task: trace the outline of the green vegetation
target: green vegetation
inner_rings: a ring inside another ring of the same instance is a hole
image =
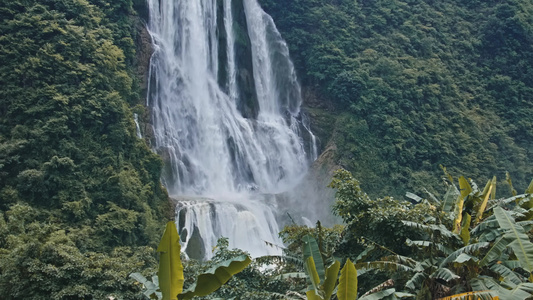
[[[393,0],[389,1],[347,0],[293,0],[289,1],[261,0],[262,5],[273,18],[289,46],[305,90],[309,90],[312,120],[316,122],[314,129],[325,144],[331,137],[337,148],[337,162],[352,172],[371,196],[387,195],[401,197],[408,191],[423,194],[422,186],[433,192],[439,191],[439,182],[433,179],[440,176],[439,165],[445,165],[453,172],[484,180],[487,174],[495,174],[501,179],[506,170],[510,172],[517,186],[525,187],[533,174],[533,166],[529,163],[533,158],[533,126],[530,117],[533,111],[533,4],[527,0],[492,1],[426,0]]]
[[[475,183],[462,177],[458,178],[459,188],[456,187],[454,179],[448,174],[449,186],[445,195],[441,200],[431,194],[426,200],[413,194],[408,195],[417,204],[407,203],[400,209],[409,211],[409,214],[402,215],[393,213],[397,208],[392,208],[388,214],[377,215],[382,209],[378,206],[372,207],[368,205],[368,196],[360,191],[358,184],[347,171],[341,170],[336,173],[333,184],[337,189],[337,201],[334,209],[346,223],[344,244],[359,244],[365,248],[362,252],[367,259],[379,255],[382,263],[372,262],[355,264],[365,273],[371,270],[393,271],[390,286],[416,294],[416,299],[435,299],[456,294],[472,293],[479,296],[498,296],[502,299],[529,299],[533,290],[533,244],[531,240],[533,221],[531,213],[533,202],[533,180],[525,193],[507,198],[494,198],[494,190],[496,179],[489,180],[482,191]],[[377,216],[376,219],[385,220],[373,232],[363,227],[356,228],[353,224],[363,224],[368,222],[366,214]],[[398,232],[402,232],[405,243],[381,245],[366,237],[371,234],[381,235],[381,241],[395,240]],[[340,247],[340,254],[357,259],[362,256],[359,247]],[[404,251],[403,245],[410,247],[413,251]],[[409,221],[404,216],[417,216]],[[370,282],[376,278],[370,275]]]
[[[332,228],[323,228],[318,222],[315,228],[294,225],[286,227],[280,234],[287,245],[283,256],[264,257],[256,259],[250,266],[232,278],[226,286],[232,293],[218,291],[202,299],[232,298],[243,299],[439,299],[532,299],[533,287],[533,180],[524,194],[513,193],[508,198],[496,198],[496,178],[489,179],[484,188],[479,188],[474,181],[462,177],[455,179],[446,172],[448,186],[442,198],[430,194],[425,198],[409,193],[410,202],[398,202],[389,197],[373,200],[361,190],[358,183],[348,171],[338,170],[331,184],[336,190],[335,213],[341,217],[346,225]],[[222,240],[221,248],[216,250],[215,261],[239,257],[243,253],[238,250],[227,251],[227,242]],[[184,263],[185,269],[194,268],[196,273],[217,262],[207,262],[202,265],[187,259]],[[341,261],[345,265],[341,271]]]
[[[2,0],[0,7],[0,205],[0,294],[3,299],[143,299],[142,286],[127,276],[131,273],[146,287],[145,295],[181,294],[183,298],[212,299],[353,299],[358,290],[360,299],[463,299],[472,296],[488,299],[530,299],[533,291],[533,182],[522,195],[511,186],[511,197],[502,198],[511,179],[501,176],[507,169],[520,190],[533,175],[533,122],[533,4],[526,0],[493,1],[425,0],[384,1],[352,0],[262,0],[288,41],[306,92],[317,100],[310,109],[323,142],[330,139],[337,147],[336,161],[353,172],[339,170],[331,184],[337,199],[332,211],[345,223],[332,228],[288,226],[279,234],[287,245],[283,256],[259,258],[250,263],[245,252],[228,248],[227,239],[220,239],[211,261],[201,262],[180,258],[177,235],[162,240],[160,264],[170,268],[155,277],[157,261],[154,251],[171,208],[164,188],[160,185],[161,161],[135,133],[132,111],[144,116],[141,81],[136,72],[143,63],[137,56],[139,15],[146,16],[143,0]],[[234,276],[223,278],[228,284],[201,291],[223,270]],[[455,180],[450,174],[463,174],[488,182],[483,189],[464,177]],[[447,166],[444,192],[440,194],[439,165]],[[409,202],[388,197],[406,194]],[[168,278],[181,271],[177,284]],[[495,173],[500,179],[483,177]]]
[[[0,293],[3,299],[101,299],[111,296],[133,299],[139,290],[126,276],[133,270],[148,270],[154,266],[155,259],[149,246],[155,246],[169,207],[166,193],[159,183],[161,161],[136,134],[130,107],[141,99],[139,85],[133,71],[135,55],[134,30],[135,15],[131,1],[105,1],[21,0],[2,2],[0,6],[0,151]]]
[[[181,247],[179,243],[179,235],[174,222],[170,221],[167,225],[157,251],[161,253],[160,257],[158,274],[151,283],[139,273],[134,273],[129,276],[135,278],[140,282],[144,284],[147,289],[144,293],[146,296],[164,300],[182,299],[186,300],[198,296],[206,296],[216,291],[233,276],[241,271],[251,263],[251,259],[246,255],[242,255],[223,262],[213,267],[208,271],[197,276],[196,283],[191,286],[185,292],[183,289],[185,280],[181,256]]]

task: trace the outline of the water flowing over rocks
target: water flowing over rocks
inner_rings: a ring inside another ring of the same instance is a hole
[[[277,218],[285,207],[279,208],[275,195],[291,190],[304,178],[310,164],[317,156],[316,140],[300,110],[302,100],[300,87],[287,47],[270,16],[263,11],[256,0],[226,0],[170,1],[149,0],[150,21],[147,27],[152,37],[154,51],[150,63],[147,103],[152,113],[154,148],[163,157],[166,166],[162,180],[169,192],[178,203],[176,217],[185,251],[193,258],[209,258],[217,239],[223,236],[228,237],[231,247],[238,247],[248,251],[254,256],[279,253],[279,248],[266,246],[267,243],[279,245]]]

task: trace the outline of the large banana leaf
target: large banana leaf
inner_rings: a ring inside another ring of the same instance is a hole
[[[356,257],[355,262],[357,262],[364,261],[369,255],[371,251],[373,251],[376,247],[373,245],[369,245]]]
[[[493,189],[495,193],[496,181],[496,177],[494,176],[492,180],[487,183],[488,187],[488,190],[487,187],[486,187],[483,193],[484,197],[484,199],[479,208],[476,215],[475,223],[479,223],[482,220],[483,214],[487,206],[488,201],[490,197],[494,198],[493,193]]]
[[[452,271],[446,268],[441,268],[443,267],[439,268],[436,271],[430,275],[430,278],[434,278],[441,279],[447,282],[448,282],[451,280],[461,278]]]
[[[425,273],[421,272],[416,272],[411,279],[407,281],[405,286],[409,289],[411,290],[415,290],[416,288],[422,284],[422,283],[426,278],[427,277]]]
[[[306,296],[307,300],[325,300],[324,298],[319,295],[318,295],[316,290],[310,290],[306,292]]]
[[[533,180],[532,180],[529,185],[525,192],[527,194],[533,194]]]
[[[492,278],[488,277],[481,276],[476,278],[475,278],[470,281],[472,288],[476,290],[489,290],[493,291],[493,295],[497,296],[501,299],[510,300],[523,300],[530,299],[533,292],[533,283],[521,283],[517,285],[513,285],[510,290],[506,288],[501,285]],[[509,284],[509,282],[506,283]]]
[[[423,198],[417,195],[410,192],[407,192],[405,196],[408,198],[413,200],[417,203],[421,202],[423,199]]]
[[[494,209],[494,213],[501,227],[507,230],[505,236],[513,239],[509,245],[512,249],[517,258],[523,268],[529,272],[533,272],[533,243],[530,242],[528,237],[524,230],[521,226],[515,224],[514,220],[502,207],[497,207]]]
[[[180,257],[180,253],[181,247],[179,243],[179,236],[174,222],[168,222],[164,233],[157,250],[160,254],[159,268],[158,272],[159,286],[163,296],[162,297],[163,300],[173,300],[177,299],[177,295],[182,292],[184,280],[183,268]]]
[[[320,282],[323,282],[325,277],[325,271],[324,264],[320,250],[318,245],[315,239],[311,235],[307,235],[302,238],[303,244],[303,258],[305,263],[309,257],[313,257],[313,259]]]
[[[480,223],[478,224],[470,231],[471,235],[478,236],[476,235],[481,235],[485,233],[487,229],[496,229],[500,227],[494,215],[493,215],[486,218]]]
[[[360,300],[379,300],[394,294],[395,293],[395,289],[393,288],[389,289],[388,289],[377,292],[360,298]]]
[[[319,286],[320,282],[319,276],[317,272],[313,257],[312,258],[311,256],[307,258],[305,266],[305,269],[314,291],[318,293]]]
[[[459,235],[460,229],[461,231],[462,212],[465,199],[472,191],[472,188],[464,176],[459,177],[460,195],[458,197],[455,204],[455,209],[454,213],[455,217],[454,222],[454,228],[453,232]]]
[[[460,193],[455,186],[456,185],[450,185],[446,193],[443,198],[442,206],[442,210],[445,212],[451,212],[455,201],[458,197]]]
[[[418,263],[417,261],[409,257],[400,255],[389,255],[391,256],[386,256],[381,258],[382,261],[387,261],[399,263],[412,268],[413,267]]]
[[[493,245],[492,247],[483,258],[480,262],[479,264],[481,267],[486,265],[490,263],[495,260],[499,259],[502,253],[507,247],[511,241],[512,239],[509,238],[505,236],[500,236]]]
[[[500,275],[503,280],[505,281],[509,281],[515,284],[520,284],[522,281],[514,271],[502,264],[495,264],[490,267],[490,269]]]
[[[251,263],[251,259],[246,255],[242,255],[223,262],[213,267],[205,273],[199,275],[195,284],[191,286],[188,290],[178,295],[178,299],[191,299],[195,296],[205,296],[215,291],[230,279],[234,275],[240,272]]]
[[[345,264],[341,271],[341,274],[339,280],[339,284],[337,292],[337,296],[338,300],[353,300],[357,299],[357,271],[353,263],[348,259]]]
[[[483,242],[490,242],[494,241],[503,236],[503,235],[506,231],[504,229],[500,228],[497,228],[493,229],[487,229],[478,239],[478,241]]]
[[[464,218],[462,223],[461,226],[460,236],[463,241],[463,242],[466,246],[469,242],[470,240],[470,230],[469,230],[471,222],[471,215],[467,213],[465,213],[465,218]]]
[[[325,297],[324,298],[325,300],[329,300],[331,297],[335,288],[340,268],[340,262],[336,260],[335,259],[334,263],[327,268],[324,283],[322,286],[322,288],[324,292]]]
[[[475,252],[479,250],[490,246],[490,243],[486,242],[478,242],[480,243],[471,244],[461,248],[455,251],[449,255],[441,262],[440,266],[441,268],[446,266],[447,264],[452,262],[457,259],[457,257],[463,253],[469,254],[473,254]]]

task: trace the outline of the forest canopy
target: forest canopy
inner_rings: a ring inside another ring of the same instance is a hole
[[[430,178],[441,175],[440,164],[450,170],[476,178],[496,174],[503,181],[508,170],[516,184],[525,189],[533,173],[531,162],[533,153],[533,124],[530,117],[533,111],[533,4],[526,0],[493,1],[425,0],[386,1],[346,0],[297,0],[287,1],[261,0],[262,5],[273,18],[289,46],[305,90],[320,102],[308,103],[311,118],[318,121],[313,129],[319,134],[324,144],[331,138],[337,149],[337,161],[352,172],[369,194],[377,195],[385,191],[388,195],[401,196],[407,191],[420,191],[421,185],[437,191],[436,182]]]
[[[155,257],[149,246],[155,246],[169,210],[166,193],[160,183],[161,159],[150,150],[145,141],[136,137],[132,108],[141,100],[141,88],[134,70],[137,33],[135,23],[139,21],[130,1],[66,1],[60,0],[22,1],[2,1],[0,8],[0,142],[0,288],[3,299],[74,299],[92,297],[99,299],[112,295],[133,295],[138,290],[126,276],[134,269],[143,269],[153,266]]]

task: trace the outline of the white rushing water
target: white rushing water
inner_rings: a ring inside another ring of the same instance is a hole
[[[151,60],[150,77],[147,105],[151,108],[156,151],[165,159],[166,171],[162,179],[171,196],[179,200],[177,218],[183,245],[189,255],[208,259],[217,239],[222,236],[229,237],[230,246],[243,249],[256,256],[281,252],[277,247],[268,247],[266,242],[279,245],[276,200],[271,195],[283,192],[294,186],[305,174],[310,161],[316,158],[315,139],[300,115],[301,93],[287,47],[270,17],[261,8],[256,0],[243,0],[240,8],[240,1],[224,0],[148,0],[150,15],[149,30],[152,36],[155,50]],[[245,13],[240,25],[234,16]]]

